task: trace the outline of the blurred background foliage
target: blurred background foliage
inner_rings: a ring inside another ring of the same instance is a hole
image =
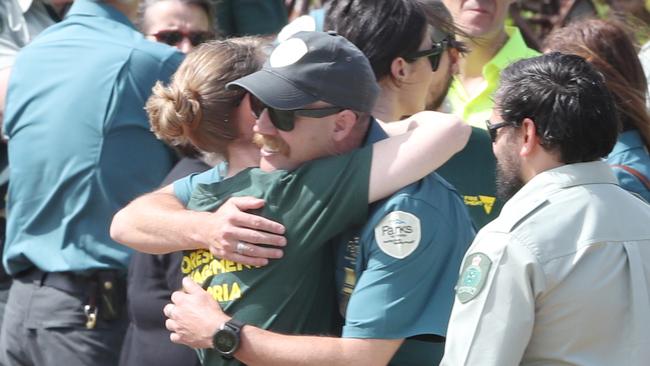
[[[627,26],[630,31],[635,37],[640,45],[650,41],[650,0],[516,0],[511,7],[509,23],[519,26],[529,46],[539,49],[544,37],[554,29],[586,16],[595,16],[608,19],[615,18]],[[312,9],[322,7],[328,0],[285,0],[290,19],[307,13]],[[389,0],[377,0],[381,1],[391,1]]]
[[[530,46],[539,50],[545,36],[553,30],[583,17],[597,17],[609,19],[615,18],[627,26],[629,30],[635,37],[641,46],[650,39],[650,0],[518,0],[511,6],[509,23],[516,25],[520,28]]]

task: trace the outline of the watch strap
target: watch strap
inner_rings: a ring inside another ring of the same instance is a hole
[[[223,358],[228,359],[232,359],[234,354],[238,348],[240,344],[240,338],[241,328],[246,324],[233,318],[222,325],[213,336],[213,348],[219,352]],[[217,338],[223,336],[224,331],[225,332],[236,338],[235,339],[233,348],[227,351],[221,350],[216,346]]]
[[[242,322],[235,319],[236,318],[232,318],[223,325],[229,327],[234,331],[239,334],[241,332],[241,328],[246,324]]]

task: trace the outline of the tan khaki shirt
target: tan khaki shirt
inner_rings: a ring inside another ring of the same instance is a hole
[[[456,289],[456,297],[447,335],[445,355],[441,365],[627,365],[649,365],[650,359],[650,205],[619,187],[608,165],[601,161],[567,165],[539,174],[521,189],[504,207],[499,217],[480,231],[465,257]]]

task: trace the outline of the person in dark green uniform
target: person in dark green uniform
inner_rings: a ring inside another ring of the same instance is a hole
[[[426,112],[389,128],[393,132],[416,128],[406,134],[357,150],[366,134],[370,118],[369,114],[376,100],[378,88],[368,61],[359,50],[341,36],[319,32],[302,32],[278,45],[262,70],[233,83],[252,93],[242,103],[250,103],[258,118],[256,128],[262,156],[259,169],[249,169],[218,184],[199,184],[193,189],[187,207],[194,210],[209,211],[219,207],[228,197],[250,195],[265,199],[267,203],[259,214],[287,224],[287,246],[283,260],[258,268],[215,259],[207,250],[193,250],[186,254],[182,268],[196,281],[205,285],[209,294],[240,321],[280,332],[322,334],[330,331],[329,317],[334,299],[331,292],[334,266],[331,262],[331,249],[324,243],[349,225],[363,223],[368,203],[387,196],[399,188],[421,178],[446,160],[464,145],[470,129],[459,120],[448,115]],[[221,356],[234,354],[236,348],[202,351],[205,363],[210,365],[229,364]],[[217,318],[206,317],[201,323],[212,327],[211,334],[219,327],[238,327],[235,321],[222,325]],[[172,317],[166,325],[174,328],[174,306],[167,306],[166,314]],[[117,214],[113,226],[128,220],[128,215]],[[208,343],[192,345],[198,348],[212,348],[213,342],[209,338]],[[239,251],[248,251],[247,245],[240,242]],[[192,131],[187,131],[190,140],[194,143]],[[214,345],[222,345],[218,336]],[[198,100],[210,102],[199,95]],[[183,185],[175,184],[175,191]]]
[[[432,173],[423,179],[397,192],[389,198],[373,204],[365,225],[348,232],[330,242],[337,250],[336,287],[339,297],[339,311],[346,321],[341,336],[334,341],[347,346],[345,354],[337,353],[333,356],[353,365],[358,359],[372,364],[411,365],[433,364],[441,360],[446,326],[453,301],[453,289],[463,255],[474,235],[471,222],[457,193],[436,174]],[[337,0],[329,4],[326,29],[333,29],[356,45],[368,58],[382,91],[372,112],[374,118],[364,143],[371,144],[387,137],[377,121],[392,121],[424,109],[429,92],[433,92],[433,100],[442,100],[449,82],[456,55],[463,47],[454,41],[455,30],[449,13],[440,1],[401,0],[392,2],[377,2],[370,0]],[[274,355],[265,354],[262,359],[266,364],[288,347],[294,350],[290,356],[311,364],[321,351],[322,338],[316,347],[294,347],[295,340],[283,344]],[[210,272],[194,271],[195,281],[201,284]],[[210,291],[222,300],[225,288],[211,286]],[[268,274],[287,275],[295,272],[290,268]],[[235,290],[226,295],[240,296],[240,287],[237,283]],[[325,298],[322,306],[330,306],[331,299]],[[393,245],[401,239],[407,244]],[[248,359],[253,365],[261,360]],[[320,267],[315,273],[323,273]],[[186,191],[190,196],[191,186]]]
[[[340,338],[335,340],[345,352],[341,352],[332,347],[322,348],[323,339],[314,347],[298,347],[295,339],[285,343],[272,355],[266,354],[252,362],[274,362],[276,356],[291,349],[292,360],[284,359],[286,365],[305,363],[313,364],[327,352],[334,350],[332,357],[346,364],[366,363],[408,366],[436,364],[442,359],[447,324],[453,303],[453,291],[463,256],[474,236],[473,224],[457,191],[435,172],[385,199],[371,205],[368,219],[363,226],[349,230],[337,238],[336,286],[340,313],[345,319]],[[324,19],[313,16],[311,23],[302,18],[284,28],[278,39],[301,27],[334,30],[355,44],[368,58],[382,91],[373,112],[377,120],[392,121],[425,109],[435,110],[444,99],[460,56],[466,49],[455,37],[458,31],[449,12],[440,0],[395,0],[390,2],[370,0],[335,0],[328,2]],[[379,124],[372,124],[365,143],[369,144],[387,137]]]

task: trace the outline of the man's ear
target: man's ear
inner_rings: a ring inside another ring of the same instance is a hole
[[[536,149],[541,147],[539,144],[539,137],[536,130],[536,126],[533,120],[529,118],[524,118],[520,131],[523,136],[519,137],[523,139],[519,154],[520,156],[525,157],[530,156]]]
[[[339,142],[345,140],[350,134],[356,124],[357,116],[353,111],[347,109],[337,113],[334,125],[333,137],[335,141]]]

